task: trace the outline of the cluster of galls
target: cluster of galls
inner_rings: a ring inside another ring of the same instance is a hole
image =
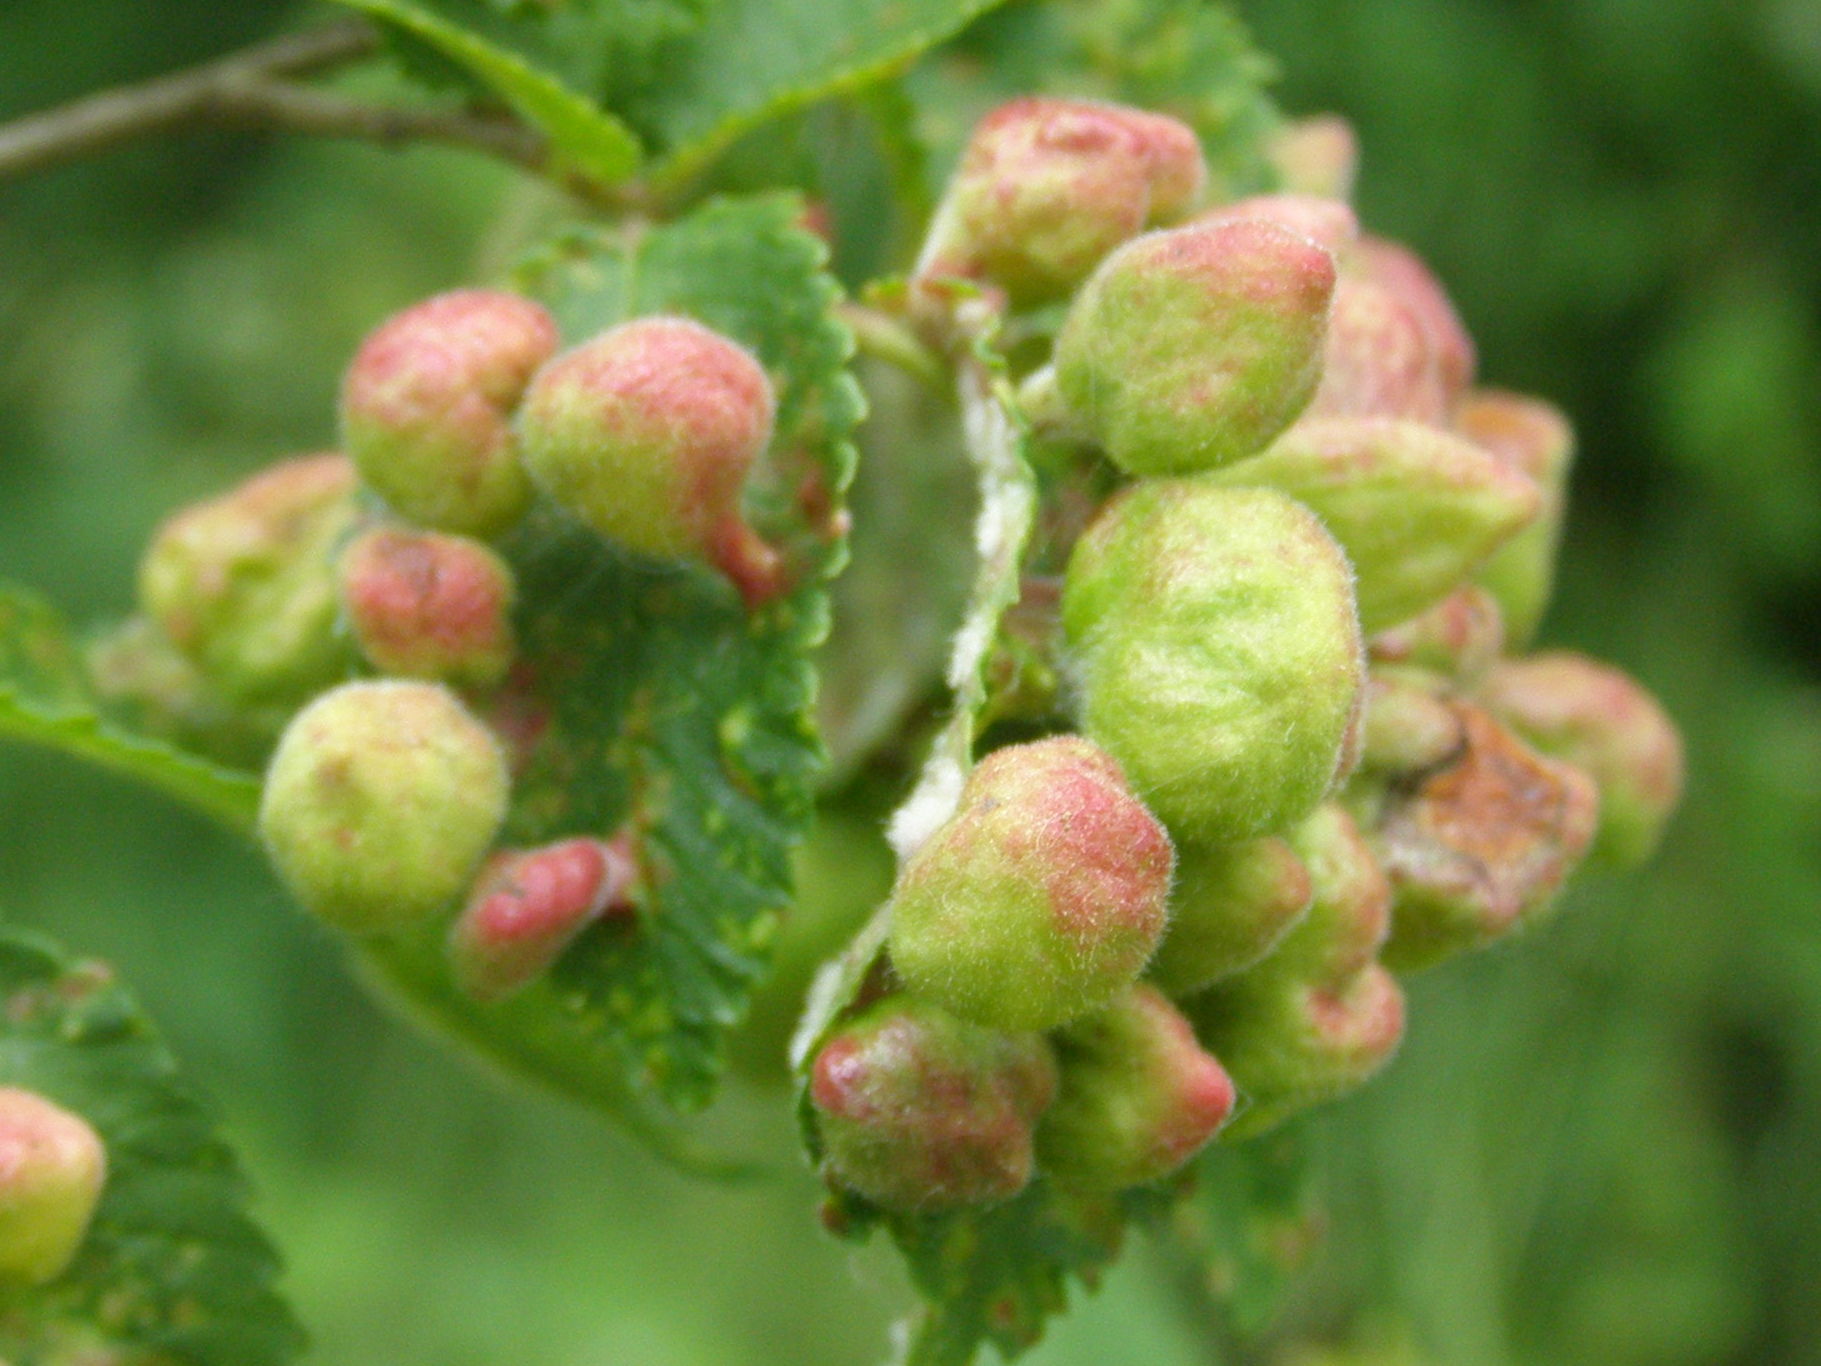
[[[478,1000],[500,998],[538,977],[589,924],[629,902],[636,864],[626,837],[591,830],[533,849],[496,849],[510,801],[513,769],[536,749],[537,661],[522,658],[515,633],[515,574],[496,546],[522,523],[537,496],[634,555],[695,560],[724,574],[749,604],[778,590],[778,558],[745,522],[740,504],[749,473],[771,442],[775,401],[769,375],[744,347],[686,317],[652,317],[626,323],[565,351],[544,308],[512,293],[474,290],[436,296],[389,319],[364,341],[344,377],[340,418],[345,451],[284,462],[220,498],[180,512],[157,533],[141,568],[142,619],[102,657],[102,679],[161,703],[167,713],[263,710],[283,724],[267,772],[258,825],[277,868],[301,902],[325,921],[358,938],[446,932],[454,978]]]
[[[926,322],[960,276],[1013,312],[1068,297],[1050,359],[1019,378],[1050,436],[1130,477],[1073,544],[1061,600],[1061,657],[1073,734],[998,749],[974,770],[954,816],[905,862],[891,900],[890,993],[839,1026],[814,1062],[810,1090],[830,1182],[902,1212],[1005,1200],[1039,1171],[1059,1186],[1102,1193],[1166,1177],[1211,1139],[1239,1102],[1229,1136],[1256,1132],[1365,1080],[1390,1058],[1404,1030],[1404,999],[1395,976],[1534,923],[1584,854],[1627,865],[1647,856],[1679,792],[1680,745],[1662,710],[1623,674],[1571,653],[1508,657],[1532,636],[1549,592],[1572,436],[1542,402],[1472,387],[1475,350],[1442,290],[1415,255],[1360,233],[1348,203],[1352,139],[1334,120],[1292,129],[1279,151],[1287,191],[1198,210],[1203,161],[1191,130],[1167,118],[1109,105],[1026,98],[979,124],[936,220],[911,290]]]

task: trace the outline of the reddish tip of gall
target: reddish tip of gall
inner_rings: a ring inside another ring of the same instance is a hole
[[[825,1113],[850,1118],[858,1118],[859,1107],[856,1102],[860,1094],[864,1068],[860,1043],[851,1036],[839,1035],[828,1042],[817,1056],[812,1070],[811,1094],[814,1105]]]
[[[633,863],[623,847],[588,838],[576,838],[529,851],[501,854],[484,870],[469,903],[452,930],[452,942],[464,983],[475,996],[488,1000],[508,994],[546,970],[583,929],[621,901],[634,875]]]
[[[1129,250],[1142,253],[1131,264],[1141,270],[1161,269],[1198,285],[1217,297],[1235,297],[1276,305],[1292,304],[1315,311],[1327,308],[1338,277],[1333,254],[1304,234],[1260,217],[1191,225],[1140,239]]]

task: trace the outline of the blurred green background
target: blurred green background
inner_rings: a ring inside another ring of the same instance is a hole
[[[1619,662],[1657,692],[1686,728],[1692,789],[1661,856],[1644,874],[1582,886],[1549,932],[1417,981],[1405,1052],[1383,1080],[1318,1123],[1328,1228],[1285,1312],[1285,1338],[1376,1346],[1372,1361],[1616,1365],[1821,1362],[1821,7],[1812,0],[1252,0],[1240,9],[1285,72],[1277,94],[1291,112],[1346,111],[1366,147],[1359,201],[1370,224],[1420,247],[1455,292],[1492,382],[1552,396],[1583,434],[1561,596],[1545,635]],[[890,1256],[824,1239],[775,1086],[741,1084],[722,1122],[777,1152],[777,1176],[733,1189],[692,1185],[584,1115],[483,1078],[374,1006],[251,854],[184,813],[51,755],[0,750],[0,911],[120,965],[224,1113],[290,1264],[286,1284],[326,1366],[863,1363],[877,1359],[906,1291]],[[389,310],[495,269],[551,207],[541,192],[461,155],[214,135],[137,147],[0,190],[0,576],[37,585],[80,620],[119,613],[140,544],[163,514],[274,457],[328,443],[337,373],[360,336]],[[0,118],[226,51],[305,11],[292,3],[11,0],[0,8]],[[1206,1362],[1208,1350],[1144,1246],[1030,1358],[1039,1365]],[[877,869],[851,856],[866,827],[835,824],[815,851],[833,906],[867,895]]]

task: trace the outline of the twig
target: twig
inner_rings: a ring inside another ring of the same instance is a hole
[[[138,139],[202,125],[283,129],[312,134],[357,138],[389,145],[426,140],[466,147],[532,170],[544,170],[548,161],[541,137],[510,119],[477,117],[456,111],[399,108],[368,104],[298,86],[290,79],[333,68],[372,54],[378,47],[379,33],[364,20],[349,20],[255,46],[189,70],[93,95],[0,127],[0,182],[59,165]]]
[[[539,173],[547,169],[549,161],[545,140],[532,129],[510,118],[473,116],[454,111],[370,104],[284,82],[252,81],[221,86],[211,110],[213,123],[251,127],[270,127],[298,133],[359,139],[393,147],[414,142],[432,142],[471,149]]]

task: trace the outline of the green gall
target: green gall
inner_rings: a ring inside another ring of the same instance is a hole
[[[512,432],[511,417],[531,376],[558,348],[557,327],[542,306],[513,294],[486,290],[461,290],[435,296],[388,319],[364,340],[344,376],[340,401],[342,440],[364,480],[406,519],[437,529],[486,537],[508,529],[524,513],[531,495]]]
[[[1521,651],[1533,638],[1549,603],[1565,509],[1567,480],[1574,453],[1573,429],[1559,411],[1541,400],[1497,391],[1476,391],[1466,396],[1455,413],[1455,431],[1532,481],[1541,494],[1540,512],[1533,522],[1498,549],[1476,573],[1476,580],[1496,598],[1505,626],[1508,647]]]
[[[1123,470],[1141,476],[1193,473],[1232,462],[1260,450],[1295,419],[1316,389],[1335,275],[1334,256],[1304,235],[1265,219],[1245,218],[1153,233],[1132,241],[1107,258],[1074,300],[1055,346],[1058,389],[1085,428]]]
[[[1623,672],[1582,655],[1564,650],[1500,662],[1485,682],[1477,699],[1516,733],[1544,753],[1563,760],[1591,776],[1599,790],[1598,826],[1591,859],[1612,867],[1633,867],[1645,861],[1657,846],[1662,830],[1680,797],[1683,780],[1683,750],[1674,723],[1655,700]]]
[[[1195,132],[1175,119],[1119,105],[1027,96],[997,107],[976,126],[935,218],[915,274],[922,280],[962,277],[998,286],[1018,305],[1044,302],[1070,292],[1113,249],[1149,225],[1179,219],[1201,194],[1206,170]]]
[[[1403,779],[1440,766],[1458,755],[1465,741],[1462,724],[1456,711],[1423,674],[1375,671],[1369,677],[1364,703],[1364,736],[1362,768],[1371,774]]]
[[[1078,737],[1065,736],[999,749],[982,761],[968,778],[957,812],[907,861],[891,899],[890,961],[910,992],[939,1003],[963,1019],[1005,1029],[1049,1029],[1094,1010],[1136,979],[1162,937],[1174,860],[1164,829],[1128,788],[1117,763],[1098,747]]]
[[[457,686],[487,687],[502,680],[517,651],[510,617],[515,591],[513,572],[500,557],[479,541],[447,534],[379,529],[361,535],[346,548],[340,560],[341,593],[348,621],[360,650],[375,668],[388,675],[446,681]]]
[[[1284,192],[1344,201],[1352,199],[1359,158],[1358,139],[1350,123],[1339,115],[1317,115],[1283,124],[1269,139],[1266,151]]]
[[[530,850],[512,850],[495,855],[483,868],[463,910],[451,927],[449,945],[456,982],[473,998],[489,1002],[512,994],[547,971],[581,932],[622,901],[637,872],[629,851],[622,845],[589,838],[573,838]]]
[[[1351,1091],[1370,1079],[1393,1057],[1404,1033],[1404,995],[1391,973],[1377,963],[1369,963],[1356,974],[1337,984],[1314,984],[1279,977],[1239,978],[1193,999],[1188,1008],[1200,1040],[1224,1063],[1246,1105],[1226,1128],[1227,1142],[1260,1135],[1298,1112]]]
[[[1060,1030],[1053,1040],[1060,1072],[1058,1094],[1037,1128],[1036,1147],[1039,1168],[1060,1186],[1079,1191],[1108,1193],[1163,1179],[1178,1170],[1210,1141],[1234,1108],[1235,1086],[1218,1060],[1200,1047],[1190,1023],[1156,988],[1136,984],[1111,1005]]]
[[[1365,234],[1342,263],[1346,274],[1385,288],[1409,308],[1429,341],[1429,348],[1436,361],[1445,402],[1450,408],[1472,383],[1478,365],[1475,345],[1442,285],[1415,252],[1400,244]]]
[[[342,456],[327,454],[287,460],[255,476],[224,495],[178,512],[159,527],[139,567],[138,590],[145,611],[223,698],[240,706],[298,702],[345,673],[348,661],[334,629],[338,603],[332,564],[333,546],[354,522],[355,472]]]
[[[1212,225],[1245,220],[1260,220],[1271,222],[1310,239],[1338,258],[1358,239],[1359,227],[1355,212],[1344,200],[1303,194],[1278,193],[1249,196],[1203,212],[1189,221],[1190,226]]]
[[[1177,869],[1168,931],[1147,975],[1172,996],[1185,996],[1254,965],[1272,950],[1309,907],[1313,888],[1308,870],[1287,843],[1274,836],[1227,845],[1177,844]]]
[[[90,684],[111,715],[133,730],[173,741],[177,745],[231,768],[247,769],[261,766],[294,707],[277,702],[246,706],[229,701],[151,618],[141,613],[129,617],[90,640],[85,658]]]
[[[1387,418],[1326,418],[1301,421],[1263,454],[1209,476],[1220,483],[1275,488],[1310,506],[1346,552],[1355,571],[1359,616],[1368,634],[1402,622],[1444,598],[1495,549],[1535,518],[1541,501],[1534,484],[1470,442],[1428,425]]]
[[[1383,959],[1401,972],[1428,966],[1460,951],[1481,946],[1538,917],[1591,845],[1597,822],[1598,794],[1594,781],[1576,767],[1536,754],[1480,708],[1454,702],[1465,740],[1456,758],[1407,789],[1394,790],[1371,837],[1393,889],[1393,931]]]
[[[1384,872],[1353,818],[1339,804],[1324,803],[1286,837],[1308,871],[1313,892],[1309,908],[1272,954],[1239,981],[1292,981],[1336,987],[1362,972],[1377,956],[1391,928],[1391,889]]]
[[[0,1086],[0,1288],[9,1283],[33,1286],[50,1282],[70,1266],[87,1232],[106,1181],[106,1153],[100,1137],[84,1119],[29,1090]]]
[[[1003,1032],[959,1020],[931,1003],[894,996],[878,1003],[844,1025],[824,1043],[811,1066],[808,1091],[823,1154],[825,1178],[893,1211],[920,1212],[1000,1202],[1014,1196],[1029,1182],[1033,1165],[1033,1127],[1054,1097],[1058,1080],[1053,1055],[1040,1034]]]
[[[304,907],[340,930],[363,937],[416,929],[464,890],[500,828],[509,796],[508,771],[497,739],[445,688],[431,683],[389,680],[350,683],[325,693],[295,716],[281,738],[265,779],[259,818],[260,833],[280,874]]]
[[[1504,651],[1504,627],[1498,601],[1487,589],[1467,583],[1424,611],[1373,636],[1368,642],[1368,654],[1375,665],[1421,671],[1469,689],[1477,685]],[[1495,559],[1533,530],[1534,522],[1493,554]]]
[[[1342,275],[1334,294],[1320,383],[1306,410],[1305,417],[1393,417],[1444,425],[1453,399],[1444,387],[1440,360],[1430,336],[1414,310],[1387,288],[1368,280]]]
[[[778,558],[745,523],[741,502],[747,476],[772,441],[775,404],[771,383],[756,357],[735,342],[685,317],[651,317],[620,325],[558,356],[534,378],[519,417],[525,460],[533,478],[555,501],[593,530],[642,555],[709,562],[728,576],[751,603],[777,592]]]
[[[1308,509],[1272,489],[1222,487],[1205,479],[1143,481],[1113,500],[1077,544],[1067,571],[1063,621],[1075,655],[1083,730],[1121,763],[1135,791],[1175,835],[1191,843],[1227,843],[1279,831],[1303,817],[1326,795],[1340,771],[1359,700],[1364,667],[1349,564],[1338,545]]]

